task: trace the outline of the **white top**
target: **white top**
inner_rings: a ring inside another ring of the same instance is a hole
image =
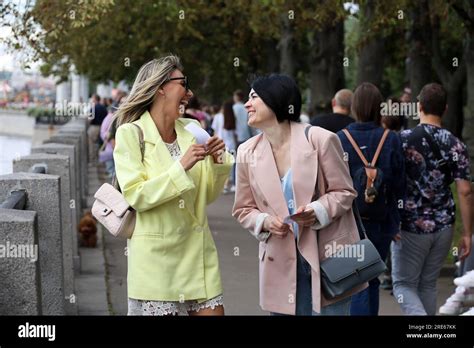
[[[224,115],[221,113],[219,113],[215,115],[212,124],[211,128],[212,127],[216,135],[223,140],[228,150],[235,150],[236,146],[235,141],[235,137],[236,131],[234,130],[228,130],[224,128]]]
[[[170,154],[174,160],[179,160],[181,157],[181,153],[177,139],[172,143],[170,144],[165,142],[165,144],[167,147]]]

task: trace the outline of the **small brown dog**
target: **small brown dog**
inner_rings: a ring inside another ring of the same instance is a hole
[[[96,221],[91,212],[87,212],[81,219],[78,226],[78,230],[80,237],[80,245],[86,247],[92,247],[92,248],[96,247],[97,241],[97,230]]]

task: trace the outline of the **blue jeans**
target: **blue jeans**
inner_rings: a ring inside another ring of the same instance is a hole
[[[453,226],[448,226],[443,229],[435,233],[425,234],[410,233],[405,231],[401,231],[401,240],[396,242],[392,243],[392,268],[393,290],[395,298],[400,305],[403,313],[407,315],[435,315],[437,294],[436,283],[445,260],[450,250],[453,234]]]
[[[297,249],[297,280],[296,303],[296,316],[343,315],[350,315],[350,310],[351,298],[350,296],[338,302],[321,308],[321,314],[312,310],[312,296],[311,273],[311,265],[308,263]],[[271,315],[286,315],[279,313],[271,313]]]
[[[115,166],[113,158],[112,160],[106,161],[105,164],[106,169],[107,173],[111,176],[113,176],[114,173],[115,175]]]
[[[379,290],[380,282],[378,278],[369,281],[369,287],[356,294],[352,295],[352,302],[350,311],[352,316],[377,316],[379,311]],[[385,231],[381,223],[364,221],[364,226],[365,226],[368,239],[373,243],[380,255],[382,260],[386,260],[390,245],[393,236]]]
[[[369,281],[369,287],[356,294],[352,295],[351,312],[351,316],[377,316],[379,309],[379,288],[380,282],[378,278]]]

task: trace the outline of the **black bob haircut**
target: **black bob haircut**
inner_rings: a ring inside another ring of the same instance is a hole
[[[253,89],[264,102],[275,114],[278,122],[281,123],[287,121],[299,122],[302,103],[302,99],[300,91],[294,79],[286,75],[273,73],[269,75],[259,76],[253,79],[250,84]]]

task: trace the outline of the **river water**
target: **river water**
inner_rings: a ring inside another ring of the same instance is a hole
[[[26,155],[30,155],[32,146],[42,145],[42,141],[48,138],[50,134],[48,126],[42,125],[35,125],[35,120],[24,113],[20,112],[14,112],[7,110],[0,110],[0,175],[13,173],[13,168],[12,161]]]
[[[0,175],[12,173],[13,169],[12,161],[16,158],[30,154],[32,143],[32,138],[13,136],[0,135]]]

